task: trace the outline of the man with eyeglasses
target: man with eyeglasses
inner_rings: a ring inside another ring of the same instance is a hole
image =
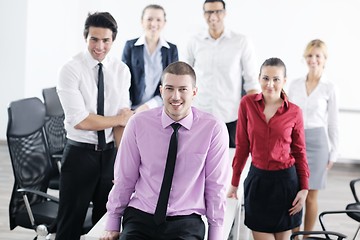
[[[204,17],[208,25],[208,30],[197,35],[190,40],[188,44],[186,62],[193,66],[198,76],[199,91],[197,97],[194,101],[195,106],[204,111],[211,113],[225,122],[229,133],[229,147],[235,148],[235,137],[237,117],[237,113],[242,93],[243,90],[248,94],[256,93],[260,89],[258,85],[256,61],[253,48],[247,37],[243,35],[235,33],[225,28],[224,21],[226,14],[225,2],[222,0],[205,0],[203,5]]]

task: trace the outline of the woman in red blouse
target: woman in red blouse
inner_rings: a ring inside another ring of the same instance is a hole
[[[302,211],[308,191],[308,184],[309,172],[306,155],[303,120],[302,113],[299,107],[289,102],[283,88],[286,81],[286,66],[280,58],[270,58],[265,61],[260,68],[259,81],[261,85],[262,93],[244,96],[239,106],[236,139],[236,151],[233,161],[233,174],[228,196],[237,198],[237,190],[241,173],[250,153],[252,161],[248,175],[244,182],[245,225],[252,230],[254,240],[288,240],[291,234],[291,229],[300,225],[302,220]]]

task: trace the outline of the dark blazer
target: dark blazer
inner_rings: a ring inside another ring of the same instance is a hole
[[[136,39],[128,40],[126,43],[123,51],[122,60],[129,68],[131,73],[130,99],[133,106],[140,104],[142,98],[145,90],[145,74],[143,54],[144,46],[145,45],[137,46],[134,45],[138,39],[137,37]],[[164,69],[172,62],[178,61],[178,53],[177,46],[169,42],[167,42],[171,48],[162,47],[161,50],[163,70]],[[160,95],[159,87],[154,92],[153,96]],[[160,87],[161,79],[159,79],[159,85]]]

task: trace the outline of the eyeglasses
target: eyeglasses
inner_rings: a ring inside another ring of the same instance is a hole
[[[208,16],[211,16],[212,14],[219,15],[225,12],[225,9],[221,9],[217,10],[212,10],[204,11],[204,14]]]

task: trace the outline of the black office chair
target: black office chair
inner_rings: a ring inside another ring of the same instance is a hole
[[[359,197],[356,190],[357,189],[356,187],[358,187],[359,190],[360,188],[360,178],[359,178],[351,181],[350,182],[350,188],[352,193],[354,197],[355,202],[353,203],[351,203],[346,206],[346,210],[352,210],[359,211],[359,212],[349,212],[347,213],[349,217],[358,222],[359,222],[359,226],[356,231],[353,239],[355,240],[359,234],[360,231],[360,204]]]
[[[358,222],[357,220],[352,217],[353,216],[359,216],[360,214],[360,210],[350,210],[346,209],[348,210],[340,210],[328,211],[324,211],[319,214],[319,220],[322,228],[325,232],[327,230],[325,225],[325,221],[324,220],[326,215],[330,216],[331,215],[346,215]],[[356,233],[353,239],[354,240],[356,239],[358,231],[358,228],[356,232]],[[334,222],[334,219],[333,220]]]
[[[46,236],[47,234],[56,232],[56,219],[58,208],[58,199],[46,193],[47,191],[52,170],[52,164],[44,130],[45,116],[45,107],[39,98],[32,97],[11,102],[8,108],[8,112],[7,141],[14,175],[14,184],[9,206],[10,229],[12,230],[17,226],[35,230],[38,236]],[[84,225],[84,233],[90,230],[92,226],[90,214],[89,213]]]
[[[55,87],[50,88],[46,88],[42,90],[43,97],[46,111],[45,128],[49,149],[50,155],[54,166],[52,175],[49,184],[49,188],[54,189],[59,189],[59,178],[61,170],[61,161],[63,150],[65,146],[66,142],[66,131],[64,127],[64,112],[62,107]]]
[[[358,216],[359,216],[360,212],[360,210],[350,210],[348,209],[346,210],[324,211],[319,214],[319,220],[322,230],[320,231],[301,231],[293,233],[290,238],[291,240],[300,235],[305,235],[309,236],[303,239],[305,240],[326,239],[343,239],[347,238],[347,236],[339,232],[337,231],[339,230],[333,231],[329,231],[327,227],[325,225],[325,216],[336,215],[341,215],[348,216],[357,221],[357,220],[352,217],[353,215]],[[357,238],[358,229],[353,239],[354,240]],[[315,235],[322,235],[325,237],[313,236]],[[332,219],[333,222],[336,219]]]
[[[341,233],[329,231],[297,231],[299,232],[295,232],[290,236],[290,240],[294,240],[299,236],[308,236],[308,237],[302,239],[305,240],[328,240],[335,239],[339,240],[346,239],[346,235],[345,235]]]

